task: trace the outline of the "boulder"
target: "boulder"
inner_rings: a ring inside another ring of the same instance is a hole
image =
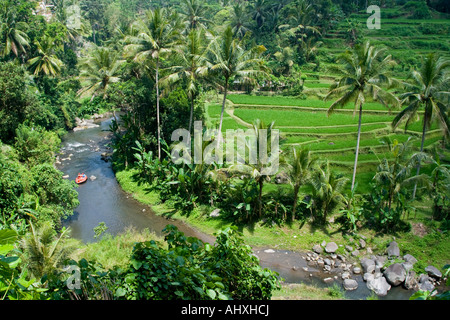
[[[360,274],[361,273],[361,269],[358,267],[354,267],[353,269],[353,273],[356,274]]]
[[[345,279],[343,282],[343,286],[345,290],[349,290],[349,291],[357,289],[358,285],[358,282],[356,280],[352,279]]]
[[[377,276],[370,274],[367,279],[367,283],[366,284],[368,289],[372,290],[374,292],[379,296],[386,296],[388,291],[391,289],[391,286],[381,274],[377,274]]]
[[[404,262],[409,262],[414,265],[418,260],[413,256],[409,254],[407,254],[403,256],[403,259],[406,261]]]
[[[350,279],[350,273],[346,271],[347,272],[343,272],[341,276],[341,277],[343,280],[348,279]]]
[[[383,267],[387,260],[387,257],[385,256],[376,256],[375,259],[375,263],[376,267],[381,268]]]
[[[336,251],[338,248],[337,244],[334,242],[330,242],[328,243],[327,243],[325,247],[325,251],[328,253],[332,253],[336,252]]]
[[[329,284],[333,282],[335,280],[333,278],[329,277],[322,280],[327,284]]]
[[[390,242],[387,248],[387,253],[388,257],[398,257],[400,256],[400,252],[398,244],[394,241]]]
[[[399,263],[395,263],[391,265],[390,265],[383,273],[389,283],[394,286],[397,286],[404,282],[406,278],[406,271],[404,267]]]
[[[423,291],[433,291],[435,287],[430,277],[422,274],[419,279],[418,288]]]
[[[418,282],[415,276],[416,275],[414,271],[413,270],[409,270],[407,274],[404,283],[404,287],[409,290],[415,289],[417,287],[418,283]]]
[[[430,265],[425,268],[425,270],[429,276],[430,276],[434,278],[440,279],[442,277],[442,273],[435,267]]]
[[[373,273],[375,270],[375,261],[372,259],[366,258],[362,258],[360,262],[364,273]]]
[[[312,249],[315,253],[320,254],[323,252],[323,248],[318,244],[316,244]]]

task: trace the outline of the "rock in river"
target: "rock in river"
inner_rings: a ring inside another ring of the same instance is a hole
[[[406,271],[402,264],[398,263],[395,263],[391,265],[384,271],[384,275],[389,283],[394,286],[397,286],[404,282],[406,278]]]

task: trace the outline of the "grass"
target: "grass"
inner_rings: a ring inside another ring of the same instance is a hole
[[[83,258],[89,261],[98,261],[105,269],[111,269],[115,267],[126,267],[129,263],[129,257],[130,257],[135,243],[153,240],[163,243],[163,239],[158,237],[147,229],[140,231],[130,228],[123,233],[117,236],[113,236],[107,233],[101,237],[99,241],[87,244],[81,247],[76,256],[77,261]]]
[[[317,108],[328,109],[332,105],[333,101],[331,98],[330,101],[325,101],[318,99],[308,98],[310,99],[301,99],[289,97],[275,96],[257,96],[245,95],[231,94],[226,97],[234,104],[238,105],[275,106],[287,106],[296,107]],[[378,103],[374,102],[367,102],[364,106],[364,110],[387,111],[386,107]],[[354,105],[350,104],[344,107],[348,109],[354,110]]]
[[[357,125],[358,121],[358,117],[348,114],[336,113],[327,117],[326,112],[311,112],[302,110],[282,109],[264,109],[264,112],[255,108],[246,108],[240,107],[234,109],[234,115],[249,123],[258,118],[267,123],[274,121],[277,127],[283,127],[287,126],[298,127],[317,127],[330,126],[353,125]],[[392,122],[393,116],[388,114],[375,115],[363,114],[362,118],[362,122],[366,124],[369,123]]]
[[[341,300],[345,298],[342,292],[337,292],[335,288],[332,287],[328,288],[320,288],[314,285],[303,284],[283,284],[281,289],[273,292],[272,300]]]

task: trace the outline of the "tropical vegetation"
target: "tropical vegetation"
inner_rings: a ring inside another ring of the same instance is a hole
[[[168,1],[118,0],[0,0],[0,299],[113,299],[122,300],[219,299],[270,300],[280,288],[280,277],[275,272],[262,268],[248,243],[309,250],[315,236],[348,240],[366,235],[375,243],[396,236],[426,260],[448,265],[450,196],[449,147],[449,9],[444,0],[425,1],[257,0],[172,0]],[[112,167],[121,185],[151,199],[148,204],[167,207],[176,216],[215,236],[214,245],[186,235],[168,223],[164,239],[131,231],[133,240],[116,240],[127,245],[110,245],[112,239],[104,222],[95,229],[97,244],[83,244],[72,238],[64,224],[80,203],[75,183],[66,179],[55,164],[63,136],[75,127],[78,120],[104,112],[114,112],[111,128]],[[203,156],[179,163],[172,158],[180,143],[171,139],[176,129],[183,129],[187,149]],[[382,29],[366,29],[367,7],[372,4],[381,6]],[[220,148],[228,141],[238,154],[231,162]],[[115,249],[116,260],[104,262],[101,253]],[[426,225],[428,235],[421,237],[414,235],[416,225]],[[267,160],[279,163],[276,172],[266,171]],[[413,297],[427,299],[432,295],[420,292]],[[74,281],[69,270],[77,270],[79,277]],[[439,250],[427,250],[434,244]]]

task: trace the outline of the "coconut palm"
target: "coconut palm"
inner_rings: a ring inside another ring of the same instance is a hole
[[[256,119],[253,124],[252,128],[252,132],[256,141],[257,147],[255,151],[256,159],[253,161],[245,160],[245,163],[238,163],[230,166],[227,170],[232,173],[238,173],[243,174],[255,180],[259,188],[258,201],[258,206],[259,218],[262,218],[262,194],[264,183],[270,175],[275,174],[271,169],[267,170],[269,162],[271,165],[278,164],[279,159],[279,155],[276,148],[272,150],[273,143],[277,137],[277,133],[274,128],[275,123],[271,122],[269,125],[265,125],[263,121]],[[264,155],[264,149],[268,152]],[[246,140],[246,144],[250,142]]]
[[[348,179],[343,176],[335,174],[331,169],[328,160],[315,170],[308,183],[312,191],[312,196],[313,208],[316,210],[314,219],[319,223],[323,224],[326,223],[328,214],[330,214],[335,207],[344,202],[345,196],[343,195],[344,189],[348,181]]]
[[[40,278],[47,274],[48,276],[53,271],[63,267],[64,262],[77,248],[67,241],[67,234],[69,229],[65,229],[58,237],[50,223],[45,223],[38,227],[34,226],[30,221],[30,232],[23,237],[20,242],[20,248],[22,252],[22,258],[25,262],[27,266],[27,269],[33,277]]]
[[[55,54],[55,50],[57,47],[52,37],[44,35],[40,41],[35,40],[35,44],[37,49],[37,56],[34,57],[28,60],[28,64],[31,72],[36,76],[40,75],[55,76],[60,73],[63,63]]]
[[[127,55],[132,56],[136,62],[144,63],[148,65],[152,62],[152,68],[154,72],[156,91],[157,123],[158,151],[158,158],[161,159],[161,136],[160,113],[160,90],[159,86],[160,78],[161,58],[176,50],[178,43],[179,34],[178,25],[171,23],[172,18],[169,18],[169,12],[163,8],[159,8],[152,10],[148,10],[143,17],[131,25],[130,36],[125,37],[127,44],[124,49]]]
[[[292,154],[292,158],[289,162],[287,167],[287,173],[289,180],[293,187],[294,191],[294,199],[292,213],[292,220],[294,220],[296,211],[299,190],[301,186],[307,183],[311,177],[316,166],[317,159],[312,157],[310,151],[304,148],[299,149],[293,148]]]
[[[380,86],[384,84],[389,88],[398,83],[390,74],[391,68],[395,63],[390,55],[385,55],[386,50],[373,47],[367,42],[356,46],[339,57],[339,61],[343,64],[335,70],[343,76],[331,87],[329,92],[325,98],[326,100],[333,96],[338,96],[338,98],[329,108],[327,112],[328,116],[332,114],[337,107],[343,107],[349,103],[353,102],[355,107],[354,116],[359,108],[359,115],[357,139],[355,158],[351,188],[353,189],[355,185],[361,130],[361,124],[363,109],[367,96],[389,108],[398,106],[399,102],[395,95]]]
[[[27,53],[25,48],[29,46],[29,40],[27,35],[25,31],[29,26],[24,22],[20,22],[16,21],[12,10],[9,1],[5,1],[7,2],[2,3],[2,7],[0,13],[0,53],[2,57],[6,57],[12,52],[17,58],[20,52]]]
[[[245,35],[246,33],[250,31],[250,27],[249,22],[250,17],[247,14],[245,9],[245,5],[242,3],[238,3],[233,6],[233,9],[230,23],[234,36],[239,37],[241,40]]]
[[[244,49],[243,44],[239,39],[234,38],[232,29],[229,25],[221,37],[217,37],[213,42],[209,51],[211,55],[210,60],[210,71],[218,79],[223,80],[222,85],[224,92],[219,127],[219,136],[221,134],[224,110],[229,86],[229,80],[233,77],[239,77],[245,82],[254,84],[256,76],[265,72],[264,61],[260,56],[266,49],[262,46],[257,46],[247,50]]]
[[[440,57],[431,52],[423,63],[419,71],[413,71],[411,75],[413,80],[413,84],[408,86],[411,90],[405,93],[400,96],[403,105],[407,105],[394,119],[391,126],[395,129],[401,124],[405,122],[405,130],[407,130],[408,125],[413,122],[418,118],[419,111],[423,106],[424,110],[422,124],[422,138],[420,151],[423,152],[426,132],[430,127],[433,121],[438,122],[445,136],[450,135],[450,123],[448,117],[448,103],[450,96],[450,92],[448,92],[448,84],[450,79],[448,71],[450,64],[450,60],[444,57]],[[415,198],[417,186],[415,185],[412,198]],[[420,162],[417,167],[417,176],[420,172]]]
[[[180,61],[179,65],[171,67],[172,73],[161,80],[161,84],[170,83],[177,83],[182,80],[186,81],[186,92],[190,102],[191,110],[190,108],[189,131],[190,133],[191,131],[193,120],[194,104],[199,92],[200,80],[208,74],[208,69],[206,59],[207,46],[204,40],[205,36],[205,31],[201,29],[192,29],[183,42],[185,45],[179,56]]]
[[[209,24],[211,24],[210,20],[206,18],[207,12],[207,8],[201,1],[197,0],[183,0],[182,5],[183,9],[182,14],[185,17],[188,24],[188,30],[197,29],[201,28],[202,29],[206,29]]]
[[[429,157],[421,152],[412,153],[412,137],[409,137],[406,142],[400,144],[397,140],[391,141],[387,141],[390,139],[384,139],[388,146],[393,158],[391,161],[385,158],[381,159],[376,173],[373,178],[376,184],[378,190],[384,190],[381,193],[385,195],[386,201],[386,206],[389,211],[391,210],[393,202],[398,202],[399,197],[394,197],[402,192],[404,193],[407,188],[419,182],[423,185],[429,185],[429,177],[423,173],[423,175],[411,176],[411,171],[417,162],[418,162]]]
[[[120,54],[116,52],[116,51],[106,47],[95,47],[86,58],[82,59],[80,63],[80,68],[81,72],[79,78],[81,80],[83,87],[78,92],[78,94],[92,94],[91,101],[95,96],[100,95],[105,98],[110,84],[120,81],[120,67],[123,63],[123,60],[120,60]]]

